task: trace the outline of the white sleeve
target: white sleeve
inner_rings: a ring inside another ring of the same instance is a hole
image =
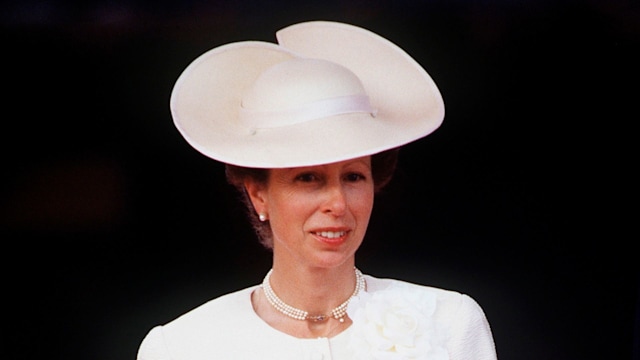
[[[451,324],[452,336],[449,343],[450,360],[496,360],[497,358],[494,341],[489,324],[483,311],[476,301],[466,295],[462,295],[458,312]]]
[[[137,360],[171,360],[164,338],[163,330],[162,326],[157,326],[152,329],[149,332],[143,340],[139,348],[137,356]]]

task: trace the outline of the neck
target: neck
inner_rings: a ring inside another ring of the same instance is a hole
[[[353,262],[337,267],[328,269],[320,268],[278,266],[275,261],[270,280],[271,287],[277,296],[288,305],[306,311],[310,314],[320,314],[331,315],[331,310],[343,303],[353,294],[356,284],[356,279]]]

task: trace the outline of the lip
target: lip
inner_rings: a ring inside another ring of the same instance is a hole
[[[310,234],[316,239],[322,243],[335,246],[344,243],[347,239],[351,231],[350,229],[346,228],[323,228],[310,231]]]

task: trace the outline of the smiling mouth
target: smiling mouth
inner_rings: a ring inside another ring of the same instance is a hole
[[[322,231],[320,232],[314,232],[315,235],[325,238],[330,239],[335,239],[343,237],[347,234],[347,231]]]

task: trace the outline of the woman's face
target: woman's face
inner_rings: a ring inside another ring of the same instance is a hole
[[[273,232],[274,246],[274,259],[284,259],[318,267],[329,267],[341,265],[352,258],[363,240],[371,213],[374,199],[374,186],[371,169],[371,157],[368,156],[325,165],[270,170],[266,187],[248,186],[248,191],[257,211],[267,215]]]

